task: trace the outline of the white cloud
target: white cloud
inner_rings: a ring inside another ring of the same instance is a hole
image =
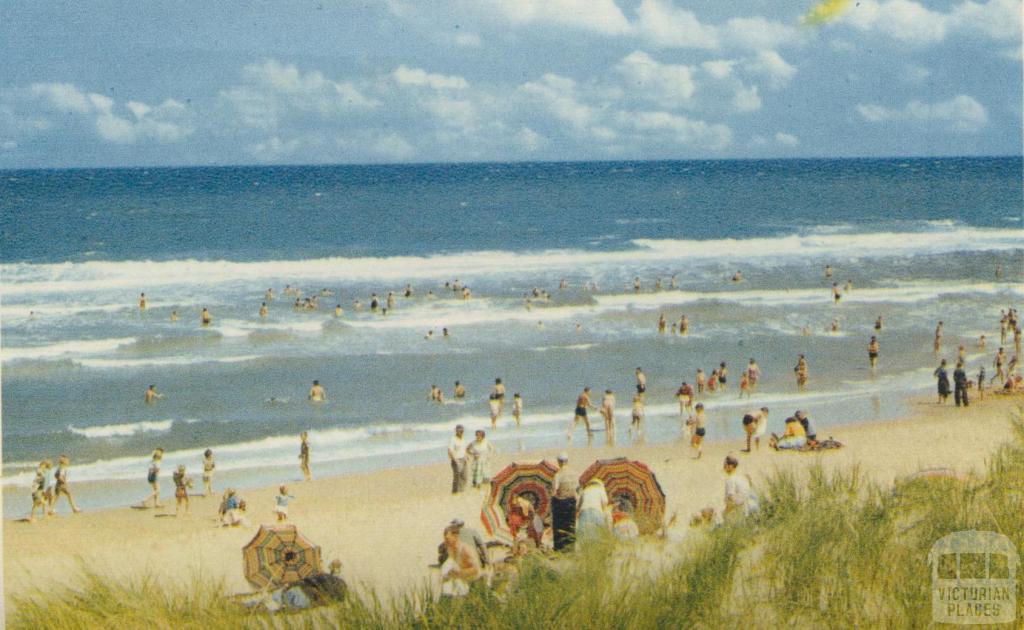
[[[960,133],[972,133],[978,131],[988,123],[988,117],[984,106],[970,96],[961,94],[946,101],[930,104],[915,100],[908,103],[902,108],[889,108],[875,104],[860,104],[856,106],[857,113],[865,120],[872,123],[906,121],[924,123],[938,122],[947,123],[953,131]]]
[[[402,85],[424,86],[437,90],[465,90],[468,86],[468,82],[462,77],[451,75],[432,74],[418,68],[411,68],[401,65],[393,71],[392,76],[396,82]]]
[[[514,24],[523,24],[546,23],[609,35],[625,34],[630,26],[628,20],[613,0],[488,0],[485,5],[496,10]]]
[[[788,147],[794,147],[799,145],[799,139],[794,135],[783,132],[777,132],[774,137],[775,141],[779,144]]]
[[[716,27],[702,24],[693,12],[675,7],[660,0],[643,0],[637,10],[637,20],[634,25],[634,31],[655,46],[670,48],[684,48],[715,49],[719,47],[719,38]]]
[[[457,45],[465,47],[479,47],[482,45],[482,41],[478,35],[471,33],[460,33],[454,37],[454,41]]]
[[[549,143],[548,139],[526,126],[523,126],[516,136],[516,140],[523,149],[531,153],[536,151]]]
[[[247,65],[242,72],[250,84],[221,91],[221,96],[238,107],[246,119],[262,121],[257,126],[266,126],[267,118],[275,118],[278,113],[289,110],[318,113],[328,115],[351,110],[376,108],[380,103],[374,99],[364,96],[352,83],[329,80],[319,70],[302,73],[294,64],[284,64],[274,59],[268,59],[261,63]]]
[[[909,83],[916,84],[922,83],[931,76],[931,71],[924,67],[912,64],[906,64],[903,68],[903,79]]]
[[[302,143],[299,139],[281,140],[278,136],[273,136],[263,141],[251,144],[246,147],[247,152],[257,159],[263,161],[270,161],[293,155],[297,151],[302,147]]]
[[[88,97],[72,84],[64,83],[36,83],[31,85],[29,89],[32,95],[41,98],[52,106],[61,111],[76,113],[88,113],[92,111],[93,107]]]
[[[635,51],[620,61],[614,68],[626,81],[631,89],[640,96],[666,107],[676,107],[691,99],[696,89],[692,69],[685,65],[661,64],[642,51]]]
[[[749,112],[759,110],[762,106],[762,101],[757,86],[744,86],[740,85],[736,91],[732,100],[732,103],[735,109],[740,112]]]
[[[1021,35],[1021,24],[1024,5],[1020,0],[992,0],[982,4],[969,0],[957,6],[953,10],[950,17],[952,24],[956,27],[982,34],[994,39],[1003,41],[1019,39]]]
[[[797,69],[785,61],[775,50],[761,50],[754,59],[747,62],[745,69],[753,74],[762,75],[768,78],[770,86],[777,89],[786,86],[796,73]]]
[[[539,82],[528,82],[521,85],[520,90],[526,94],[539,100],[558,119],[569,123],[578,130],[585,131],[595,120],[597,113],[595,109],[577,100],[575,93],[576,83],[572,79],[549,73],[544,75]]]
[[[694,120],[675,114],[659,111],[643,111],[641,112],[620,112],[617,117],[617,122],[624,127],[629,127],[644,133],[656,132],[659,137],[666,137],[662,134],[669,134],[668,138],[679,144],[686,145],[695,145],[713,150],[722,150],[732,142],[732,132],[728,126],[720,124],[709,124],[700,120]]]
[[[7,151],[12,151],[18,148],[18,144],[15,140],[5,140],[0,143],[0,150]]]
[[[722,38],[734,46],[754,50],[773,49],[782,45],[799,43],[802,39],[803,35],[801,30],[791,25],[769,20],[759,16],[749,17],[733,18],[727,21],[722,33]]]
[[[913,0],[887,0],[880,2],[876,0],[859,0],[851,9],[840,16],[837,21],[846,23],[865,31],[878,31],[905,43],[920,45],[935,43],[943,40],[947,34],[948,19],[946,15],[928,9]]]
[[[466,130],[474,128],[477,124],[478,118],[476,108],[473,102],[462,99],[456,99],[445,96],[438,96],[424,99],[421,104],[444,124],[450,126]]]
[[[701,68],[714,78],[719,79],[724,79],[732,75],[733,67],[737,62],[734,60],[712,60],[701,63]]]
[[[389,160],[407,160],[415,155],[416,151],[414,147],[403,137],[396,133],[390,133],[376,138],[369,147],[372,153],[382,158]]]

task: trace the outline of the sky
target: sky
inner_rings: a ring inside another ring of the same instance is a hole
[[[995,155],[1022,154],[1022,0],[713,0],[311,0],[230,2],[81,0],[71,3],[5,0],[0,21],[0,168],[280,164]]]

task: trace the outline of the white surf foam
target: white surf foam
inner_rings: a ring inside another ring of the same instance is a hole
[[[174,421],[170,419],[159,421],[143,421],[134,423],[105,425],[80,428],[69,425],[68,430],[77,435],[92,439],[102,438],[125,437],[143,433],[158,433],[168,431],[172,428]]]
[[[17,347],[10,347],[6,346],[0,349],[0,358],[4,361],[22,359],[47,359],[72,355],[74,356],[109,353],[129,344],[136,342],[136,338],[126,337],[91,340],[72,340],[39,346]]]

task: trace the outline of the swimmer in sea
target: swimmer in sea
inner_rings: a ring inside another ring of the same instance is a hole
[[[315,402],[326,402],[326,393],[324,389],[320,384],[318,380],[314,380],[308,395],[308,400]]]
[[[429,400],[434,401],[440,403],[444,403],[444,396],[441,388],[436,385],[432,385],[429,396]]]
[[[436,296],[432,290],[428,290],[427,296],[426,296],[428,300],[436,299]]]
[[[462,288],[462,292],[461,296],[463,300],[468,300],[471,296],[471,292],[470,288],[467,286]]]
[[[749,388],[750,395],[751,394],[756,391],[758,382],[761,375],[761,371],[754,358],[750,358],[746,371],[748,376]]]
[[[274,296],[272,288],[268,288],[265,294],[265,301],[272,301],[274,298]]]
[[[832,292],[834,303],[838,305],[841,299],[842,295],[837,283],[832,283]]]
[[[986,336],[985,334],[981,334],[978,341],[977,347],[980,349],[984,349],[986,345]]]
[[[527,311],[533,310],[532,309],[532,302],[531,298],[526,298],[525,301],[525,307]]]
[[[657,278],[655,282],[654,289],[659,292],[662,288],[662,282],[660,278]]]
[[[559,286],[559,290],[564,290],[568,288],[568,284],[566,280],[563,278],[560,282]]]
[[[303,308],[303,304],[300,298],[296,297],[294,302],[293,305],[293,310],[297,311],[302,309]]]
[[[501,378],[496,378],[494,387],[492,391],[492,394],[499,403],[500,411],[503,411],[506,390]]]
[[[840,330],[840,324],[838,318],[834,318],[830,325],[829,332],[834,333],[838,333]]]
[[[716,393],[718,386],[718,372],[717,368],[711,370],[711,372],[707,380],[706,386],[709,393]]]
[[[501,414],[501,403],[496,394],[492,392],[489,397],[488,403],[490,412],[491,426],[492,429],[496,428],[498,418]]]
[[[936,353],[940,352],[942,340],[943,332],[943,321],[939,321],[936,327],[935,332],[933,347],[934,352]]]
[[[268,310],[266,302],[263,302],[259,310],[259,317],[263,318],[267,317],[268,313]]]
[[[454,391],[453,395],[455,399],[464,399],[466,395],[466,391],[463,385],[459,381],[455,381],[454,386]]]
[[[521,426],[521,419],[523,408],[523,401],[520,393],[514,393],[513,402],[512,415],[517,428]]]
[[[678,286],[677,278],[676,274],[671,275],[670,284],[670,288],[675,290]]]
[[[340,317],[342,316],[344,312],[340,304],[336,304],[335,308],[334,309],[334,317]]]
[[[356,299],[353,303],[353,309],[359,311],[357,310],[361,310],[362,306],[362,302],[360,300]]]
[[[172,312],[170,316],[170,320],[173,324],[173,322],[177,322],[179,318],[176,310],[172,310]]]
[[[743,371],[740,377],[739,390],[739,398],[741,398],[745,395],[749,398],[751,394],[749,388],[750,387],[748,373],[745,371]]]
[[[155,388],[155,384],[151,384],[147,389],[144,395],[144,402],[150,404],[151,404],[157,400],[163,399],[164,395],[157,392]]]
[[[642,285],[639,277],[635,277],[633,281],[633,288],[635,293],[639,293],[641,290]]]
[[[212,316],[206,307],[203,307],[201,315],[201,326],[209,326],[212,322]]]
[[[614,418],[616,399],[611,389],[606,389],[602,400],[600,412],[605,421],[605,426],[606,432],[610,432],[614,431],[615,423],[615,418]]]
[[[667,322],[664,314],[660,314],[658,322],[658,334],[664,334],[666,329]]]
[[[671,326],[671,333],[673,336],[677,334],[677,325],[674,321]]]
[[[731,281],[735,283],[738,283],[743,281],[742,271],[737,270],[735,274],[732,276]]]
[[[845,292],[848,293],[852,292],[853,288],[853,285],[852,280],[848,279],[845,286]]]
[[[635,371],[636,383],[636,390],[638,394],[644,395],[646,391],[647,379],[645,374],[640,367],[637,367]]]
[[[322,288],[319,295],[322,297],[331,297],[335,295],[334,292],[326,288]]]
[[[684,381],[676,393],[679,405],[679,412],[681,417],[686,410],[691,410],[694,394],[693,388],[688,383]]]
[[[427,334],[424,337],[425,340],[432,340],[433,338],[433,330],[428,330]]]
[[[703,393],[705,388],[706,380],[705,372],[702,368],[698,368],[696,372],[696,377],[697,393]]]
[[[680,335],[688,335],[689,323],[688,319],[686,315],[682,315],[679,321],[678,329]]]
[[[588,409],[597,409],[590,401],[590,387],[584,387],[583,391],[578,397],[576,403],[573,424],[570,428],[569,433],[570,441],[573,432],[581,420],[584,424],[589,437],[592,433],[588,417]]]
[[[141,293],[140,295],[139,302],[139,309],[141,310],[145,310],[147,306],[147,302],[146,298],[145,293]]]
[[[445,326],[442,330],[442,336],[445,340],[446,339],[450,338],[450,333],[449,331]]]
[[[389,291],[387,295],[387,308],[392,311],[395,306],[396,300],[393,292]]]
[[[882,329],[883,325],[883,318],[880,314],[876,319],[876,320],[874,324],[874,330],[879,333]]]
[[[803,354],[799,354],[798,357],[798,362],[794,369],[798,391],[804,391],[807,383],[809,370],[807,362]]]
[[[871,369],[875,369],[877,365],[877,361],[879,353],[880,346],[876,336],[871,336],[868,348],[868,352]]]
[[[410,284],[405,285],[404,293],[403,294],[405,298],[409,298],[413,296],[413,291]]]
[[[728,370],[724,361],[720,363],[718,371],[718,381],[720,388],[723,392],[727,390],[727,380]]]
[[[825,276],[825,278],[830,279],[833,277],[833,269],[830,265],[826,265],[824,272]]]
[[[631,419],[630,436],[635,434],[638,438],[642,431],[643,425],[643,421],[645,414],[644,397],[639,394],[634,394],[632,401],[632,408]]]
[[[372,312],[377,313],[380,307],[380,303],[376,293],[372,293],[370,303],[370,308]]]

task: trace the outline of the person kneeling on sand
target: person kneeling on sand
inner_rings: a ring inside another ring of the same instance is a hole
[[[230,488],[225,491],[220,507],[219,513],[222,526],[241,526],[246,524],[244,513],[246,509],[245,501],[239,498],[234,489]]]
[[[807,443],[806,431],[802,425],[796,417],[792,416],[786,419],[786,430],[781,438],[773,433],[770,442],[771,447],[777,450],[782,449],[799,449],[805,447]]]
[[[449,525],[444,530],[444,543],[448,552],[446,560],[441,564],[441,596],[449,598],[465,596],[469,594],[471,584],[481,576],[482,569],[478,555],[459,539],[459,532],[461,528],[455,525]]]
[[[758,498],[752,487],[751,481],[746,474],[736,474],[739,462],[735,456],[729,455],[724,459],[723,469],[726,475],[725,486],[725,500],[723,518],[727,520],[740,515],[751,515],[759,509],[759,503]]]

